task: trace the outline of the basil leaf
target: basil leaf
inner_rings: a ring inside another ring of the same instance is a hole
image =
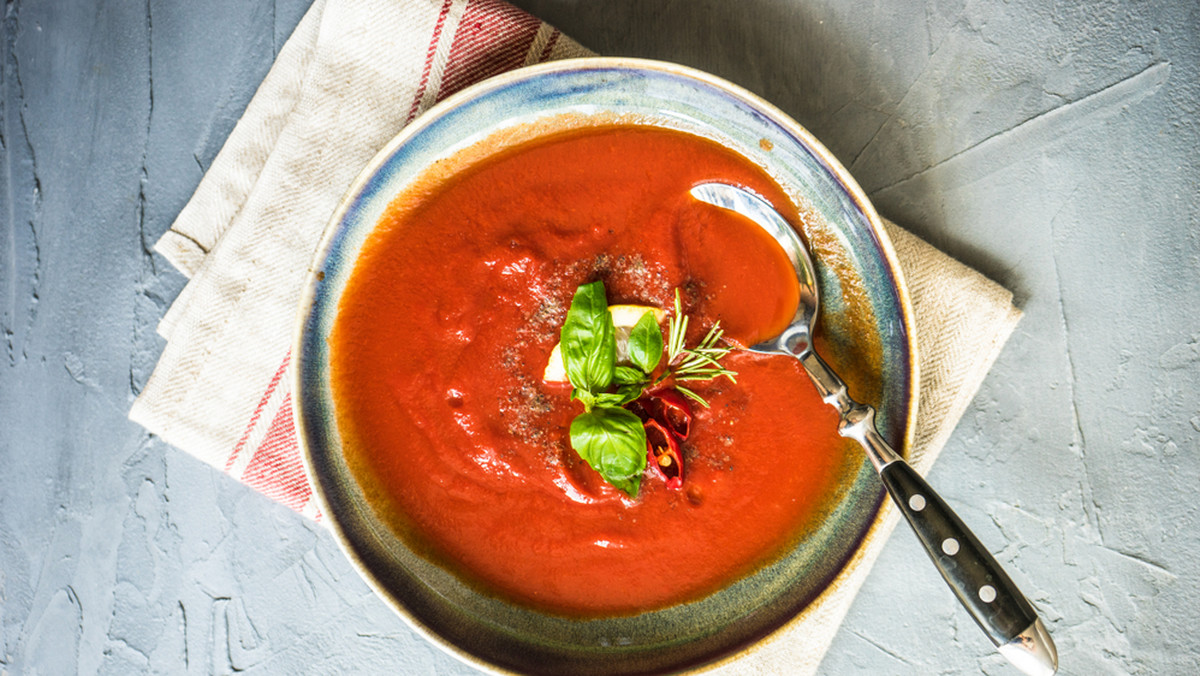
[[[624,492],[632,498],[636,498],[639,492],[642,475],[639,474],[629,479],[619,480],[614,480],[610,481],[611,484]]]
[[[615,369],[614,381],[620,385],[630,385],[639,384],[646,382],[647,378],[646,374],[636,369],[625,366],[618,365]]]
[[[616,393],[602,393],[595,396],[595,403],[602,407],[620,407],[623,403],[620,394]]]
[[[622,408],[602,406],[576,416],[570,427],[571,445],[580,456],[607,481],[632,497],[636,497],[646,462],[647,453],[645,431],[641,420],[633,413]]]
[[[616,393],[603,393],[596,395],[593,400],[595,405],[619,407],[629,403],[639,398],[644,390],[641,382],[635,384],[623,385],[617,389]],[[591,407],[585,404],[585,408],[589,411]]]
[[[646,311],[632,329],[629,337],[628,348],[630,360],[647,374],[651,373],[659,363],[663,350],[663,344],[662,335],[653,312]]]
[[[561,334],[561,349],[566,372],[571,383],[576,388],[592,392],[598,392],[609,387],[614,377],[616,353],[615,332],[612,318],[608,310],[604,286],[601,281],[578,287],[566,317]]]

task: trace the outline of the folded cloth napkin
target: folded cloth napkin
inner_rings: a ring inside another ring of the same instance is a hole
[[[168,342],[155,371],[131,409],[130,417],[163,439],[311,518],[319,516],[297,446],[287,371],[295,316],[303,281],[326,222],[357,173],[401,128],[438,100],[476,81],[523,65],[591,54],[547,24],[498,0],[314,0],[194,194],[155,249],[191,278],[158,327]],[[921,473],[927,472],[1019,318],[1008,292],[889,222],[887,226],[913,301],[919,350],[920,394],[916,439],[909,458]],[[873,531],[852,564],[821,598],[763,649],[717,670],[730,673],[813,673],[898,516],[889,506],[882,526]]]

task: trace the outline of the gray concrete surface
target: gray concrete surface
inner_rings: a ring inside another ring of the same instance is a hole
[[[1062,652],[1063,674],[1200,674],[1200,517],[1196,505],[1200,427],[1200,125],[1200,5],[1195,2],[1105,2],[998,0],[517,0],[600,53],[671,59],[715,72],[766,96],[805,124],[848,165],[884,213],[1011,288],[1027,314],[930,476],[1041,607]],[[184,280],[149,248],[183,205],[306,6],[305,0],[174,2],[10,0],[4,8],[0,285],[0,674],[470,673],[405,627],[361,582],[325,532],[141,431],[125,415],[163,346],[153,328]],[[913,539],[898,530],[849,614],[822,667],[822,674],[1012,674],[953,600]]]

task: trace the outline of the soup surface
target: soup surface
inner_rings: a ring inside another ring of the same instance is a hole
[[[568,427],[583,406],[570,398],[570,385],[542,382],[543,372],[577,286],[599,279],[606,285],[609,304],[630,303],[670,309],[678,287],[690,325],[688,345],[696,343],[718,319],[731,341],[749,346],[786,327],[797,300],[795,276],[781,250],[753,224],[732,213],[695,201],[687,192],[696,183],[719,180],[751,187],[800,222],[792,203],[760,168],[714,142],[683,133],[641,126],[614,125],[551,134],[519,145],[408,192],[394,202],[367,241],[342,298],[330,343],[334,395],[349,468],[378,512],[407,543],[482,592],[546,612],[580,618],[632,614],[701,598],[777,558],[819,522],[861,464],[857,452],[837,437],[835,412],[823,404],[796,360],[736,351],[724,360],[738,380],[695,384],[712,408],[695,407],[691,434],[683,444],[685,482],[676,491],[648,472],[636,501],[604,482],[570,447]],[[852,378],[853,364],[836,366]]]

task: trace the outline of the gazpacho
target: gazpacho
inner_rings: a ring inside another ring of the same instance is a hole
[[[796,278],[780,248],[753,223],[690,197],[691,186],[714,179],[745,186],[768,198],[796,224],[805,217],[760,167],[712,140],[678,131],[636,124],[612,124],[545,134],[481,159],[397,197],[368,239],[342,297],[330,342],[334,396],[348,466],[376,511],[407,544],[481,592],[544,612],[580,618],[628,615],[699,599],[768,564],[818,525],[862,463],[856,450],[838,437],[835,412],[823,404],[797,361],[738,349],[775,335],[787,324],[798,300]],[[618,459],[605,466],[612,430],[637,436],[637,458],[624,436]],[[706,377],[688,379],[681,365],[691,353],[706,355],[696,366]],[[602,376],[581,375],[599,353]],[[616,335],[616,362],[607,353],[609,336]],[[855,364],[835,363],[853,381]]]

